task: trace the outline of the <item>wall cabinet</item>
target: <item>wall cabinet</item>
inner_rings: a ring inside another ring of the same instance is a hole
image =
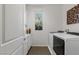
[[[0,53],[1,55],[5,54],[9,55],[10,53],[10,55],[14,53],[15,55],[16,53],[17,55],[19,51],[24,49],[20,48],[22,46],[23,46],[24,32],[24,6],[26,5],[21,4],[17,5],[19,4],[6,4],[4,5],[0,5],[0,30],[1,28],[0,33],[1,33],[0,36]],[[19,54],[23,54],[21,51]],[[13,52],[17,52],[15,53]]]

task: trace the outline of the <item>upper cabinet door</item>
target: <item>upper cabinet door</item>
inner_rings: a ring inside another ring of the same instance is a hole
[[[0,5],[0,33],[1,31],[0,36],[0,53],[1,55],[6,54],[13,54],[18,48],[22,46],[23,42],[24,28],[24,6],[26,5],[20,4],[8,4],[4,5]],[[19,49],[22,50],[23,50],[23,48]]]
[[[24,19],[24,10],[22,5],[17,5],[13,4],[13,6],[11,3],[10,5],[6,5],[4,6],[5,8],[5,12],[4,10],[5,14],[5,38],[4,42],[7,41],[12,40],[23,35],[24,27],[24,23],[23,25]]]

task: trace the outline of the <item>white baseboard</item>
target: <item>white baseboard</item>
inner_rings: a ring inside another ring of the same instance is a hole
[[[44,47],[49,47],[46,45],[31,45],[33,46]]]

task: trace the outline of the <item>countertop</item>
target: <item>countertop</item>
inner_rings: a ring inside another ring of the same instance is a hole
[[[77,38],[78,40],[79,36],[70,34],[64,33],[54,33],[52,34],[60,38],[65,39],[72,39],[70,38],[75,39]]]
[[[25,34],[25,37],[27,37],[31,35],[32,34]]]

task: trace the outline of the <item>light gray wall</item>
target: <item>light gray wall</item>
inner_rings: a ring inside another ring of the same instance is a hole
[[[67,11],[75,6],[75,4],[64,4],[63,7],[63,13],[62,11],[63,15],[62,14],[63,18],[63,27],[64,31],[66,29],[68,29],[72,32],[79,32],[79,23],[67,25]]]
[[[2,41],[2,5],[0,5],[0,45]]]
[[[26,22],[28,22],[28,26],[32,29],[32,45],[35,46],[47,46],[48,44],[48,33],[51,32],[57,31],[62,29],[62,5],[28,5],[27,12],[28,15],[27,16],[28,21]],[[35,12],[40,10],[41,10],[42,10],[43,14],[43,30],[41,31],[36,31],[35,28]]]

